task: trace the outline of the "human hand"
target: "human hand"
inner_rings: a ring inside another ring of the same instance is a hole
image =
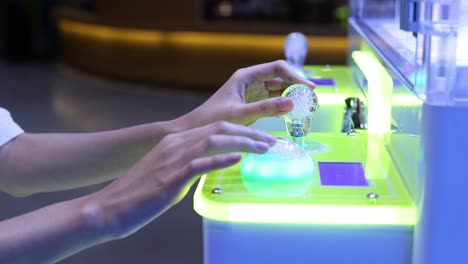
[[[218,122],[206,126],[168,135],[126,174],[119,178],[99,192],[94,195],[90,212],[99,211],[99,220],[92,221],[111,226],[113,237],[121,237],[130,234],[159,215],[182,199],[199,175],[215,169],[225,168],[238,162],[241,158],[240,152],[264,153],[276,142],[276,138],[266,133],[256,129],[226,122]],[[93,208],[101,208],[97,210]]]
[[[288,65],[284,60],[277,61],[253,66],[237,70],[225,84],[212,96],[203,104],[187,115],[183,117],[185,124],[190,123],[189,127],[194,127],[222,120],[245,125],[250,124],[263,117],[284,115],[293,109],[293,104],[290,98],[280,97],[282,92],[289,86],[293,84],[299,83],[307,85],[313,89],[315,84],[297,75]]]

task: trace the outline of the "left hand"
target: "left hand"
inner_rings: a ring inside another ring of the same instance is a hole
[[[196,127],[222,120],[243,125],[248,125],[263,117],[284,115],[293,109],[293,101],[289,98],[281,97],[282,92],[291,85],[299,83],[307,85],[312,89],[316,88],[314,83],[304,79],[295,73],[288,65],[285,61],[279,60],[278,61],[257,65],[237,70],[225,84],[212,96],[207,101],[184,117],[185,121],[190,123],[189,127]]]
[[[88,216],[89,222],[98,224],[93,230],[106,230],[113,239],[127,236],[140,228],[180,201],[201,174],[214,170],[228,167],[240,161],[242,152],[265,153],[271,145],[275,144],[276,138],[262,131],[252,128],[226,122],[216,122],[208,125],[165,136],[162,140],[126,173],[101,190],[89,196],[86,207],[86,211],[92,213]]]

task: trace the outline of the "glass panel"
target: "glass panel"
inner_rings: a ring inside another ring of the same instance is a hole
[[[377,53],[383,61],[405,85],[411,89],[428,104],[437,105],[443,105],[464,104],[468,103],[468,85],[465,85],[468,71],[468,52],[464,52],[464,47],[468,45],[468,1],[452,0],[351,0],[351,14],[350,23],[352,27],[364,41],[357,49],[363,49],[368,43],[371,50]]]

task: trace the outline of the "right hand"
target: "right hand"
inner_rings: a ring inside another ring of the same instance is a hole
[[[238,124],[248,125],[263,117],[280,116],[285,114],[292,110],[293,106],[292,99],[285,97],[281,97],[282,92],[288,87],[293,84],[304,84],[314,89],[316,85],[312,82],[300,77],[285,61],[279,60],[273,62],[261,64],[237,70],[208,100],[188,114],[182,117],[190,127],[195,127],[220,120],[223,120]]]
[[[275,137],[256,129],[223,121],[178,133],[168,135],[127,173],[96,194],[98,207],[105,217],[100,221],[109,222],[114,226],[113,231],[114,235],[119,237],[128,235],[155,218],[183,198],[198,176],[209,171],[230,166],[238,162],[241,158],[241,152],[265,153],[276,141]]]

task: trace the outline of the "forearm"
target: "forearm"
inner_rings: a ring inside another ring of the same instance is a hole
[[[0,222],[0,263],[51,263],[56,262],[79,251],[97,244],[113,239],[111,228],[105,229],[107,223],[96,223],[93,211],[93,209],[89,210],[88,197],[84,197],[56,204],[10,219]]]
[[[173,197],[162,185],[154,184],[135,185],[129,178],[135,176],[141,172],[137,169],[132,171],[123,181],[113,182],[100,191],[83,197],[59,203],[19,216],[0,222],[0,263],[55,263],[78,252],[98,244],[128,236],[161,214],[171,206]]]
[[[10,143],[0,149],[0,189],[6,192],[18,196],[25,196],[33,193],[69,189],[98,183],[113,179],[123,172],[127,170],[138,160],[160,141],[168,133],[181,129],[178,120],[160,122],[111,131],[80,134],[23,134]]]
[[[242,152],[264,153],[270,144],[274,144],[275,138],[263,132],[247,127],[221,122],[167,136],[143,158],[119,178],[97,192],[80,198],[53,205],[0,223],[0,263],[48,263],[60,260],[78,251],[103,242],[128,236],[163,213],[183,198],[199,175],[215,169],[225,168],[240,161]]]

